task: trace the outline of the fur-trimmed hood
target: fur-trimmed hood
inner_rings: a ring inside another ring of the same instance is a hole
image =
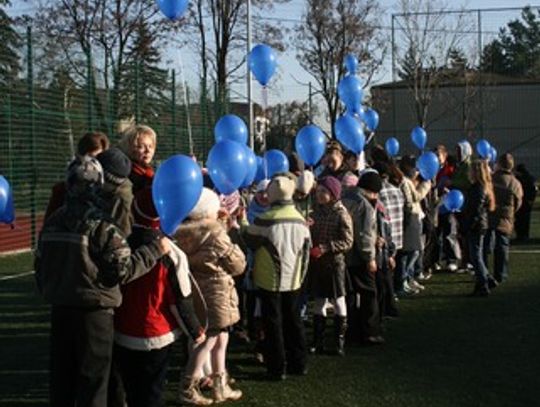
[[[226,232],[224,226],[218,220],[208,219],[203,219],[201,220],[193,220],[195,221],[188,220],[182,223],[173,236],[178,243],[179,246],[188,256],[199,251],[204,244],[212,237],[214,238]]]

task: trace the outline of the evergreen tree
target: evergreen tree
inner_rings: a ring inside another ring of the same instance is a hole
[[[8,87],[16,77],[20,70],[20,60],[17,49],[21,44],[21,40],[18,34],[13,27],[14,23],[12,19],[6,14],[5,7],[10,5],[9,0],[0,0],[0,88]]]
[[[527,76],[532,77],[540,75],[540,11],[534,11],[529,7],[525,7],[522,11],[521,18],[509,22],[506,27],[501,30],[497,39],[493,41],[484,48],[481,63],[481,69],[485,71],[514,76]]]
[[[160,108],[157,103],[166,99],[164,94],[168,87],[168,74],[167,70],[160,68],[161,54],[157,46],[157,33],[150,31],[146,21],[140,21],[136,28],[136,32],[132,43],[129,49],[128,57],[130,62],[126,66],[126,70],[122,76],[124,79],[121,94],[122,102],[120,116],[125,117],[135,115],[137,106],[140,108],[140,120],[147,120],[155,115]],[[139,97],[138,104],[135,98]]]

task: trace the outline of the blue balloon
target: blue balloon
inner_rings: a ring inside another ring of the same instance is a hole
[[[255,178],[255,182],[259,182],[267,178],[266,174],[267,174],[265,163],[264,159],[262,157],[256,156],[257,168],[257,170]]]
[[[430,180],[434,178],[437,174],[440,168],[440,164],[437,155],[430,151],[429,152],[425,152],[417,159],[416,166],[420,173],[420,174],[424,180]]]
[[[451,212],[455,212],[459,211],[462,207],[464,203],[464,196],[461,191],[457,189],[453,189],[444,196],[443,203],[446,208]]]
[[[255,77],[262,86],[266,86],[275,72],[277,65],[277,58],[273,49],[267,45],[263,44],[259,44],[252,49],[248,57],[249,66]]]
[[[307,165],[312,166],[316,165],[320,160],[324,154],[326,147],[327,140],[326,137],[320,128],[314,125],[307,125],[300,130],[297,135],[295,141],[295,147],[300,157]]]
[[[187,9],[188,5],[188,0],[157,0],[157,3],[161,11],[168,19],[173,21],[180,19]]]
[[[363,97],[363,93],[362,82],[359,78],[354,75],[348,75],[341,79],[338,85],[338,95],[340,99],[344,104],[348,110],[353,111],[358,108],[361,104]]]
[[[214,128],[215,142],[218,143],[223,140],[229,140],[238,142],[242,144],[247,144],[248,138],[248,130],[246,125],[244,121],[239,117],[235,115],[230,114],[224,116],[219,119]]]
[[[209,153],[207,161],[207,167],[211,178],[215,186],[221,194],[228,195],[232,193],[240,187],[246,178],[248,170],[246,163],[246,153],[242,144],[229,140],[223,140],[213,146]]]
[[[246,157],[246,163],[247,167],[246,176],[241,186],[242,187],[249,187],[254,181],[256,177],[258,168],[257,164],[257,157],[255,154],[248,146],[244,145],[244,149]]]
[[[493,147],[491,147],[490,159],[492,163],[495,163],[497,160],[498,155],[497,150]]]
[[[161,228],[165,234],[172,235],[181,223],[194,207],[198,201],[202,191],[203,181],[201,170],[199,166],[191,157],[184,155],[174,155],[166,160],[159,166],[152,184],[152,194],[154,203],[160,218]]]
[[[358,60],[355,55],[351,54],[348,54],[345,58],[345,66],[350,75],[355,75],[358,68]]]
[[[476,150],[479,156],[484,159],[488,159],[490,156],[491,151],[491,147],[490,143],[486,140],[485,139],[481,139],[477,142],[476,146]]]
[[[289,172],[289,162],[287,156],[283,152],[279,150],[274,149],[266,152],[264,158],[266,169],[266,178],[270,178],[278,173]]]
[[[0,175],[0,223],[12,224],[15,219],[15,214],[13,200],[13,195],[11,187],[8,181],[4,177]]]
[[[359,120],[350,115],[344,115],[338,118],[334,126],[336,137],[346,148],[356,154],[360,154],[363,150],[365,145],[365,137]]]
[[[418,126],[412,130],[411,135],[411,139],[417,148],[422,150],[425,148],[427,141],[427,133],[422,127]]]
[[[369,131],[373,132],[377,129],[379,122],[379,116],[377,112],[373,109],[369,108],[364,111],[363,116],[363,120],[367,127]]]
[[[399,141],[396,138],[392,137],[386,140],[385,146],[386,150],[390,156],[394,157],[398,155],[400,147]]]

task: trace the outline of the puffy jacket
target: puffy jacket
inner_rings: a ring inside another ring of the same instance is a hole
[[[133,223],[133,217],[131,209],[133,200],[133,184],[129,179],[116,177],[108,173],[105,173],[105,179],[106,181],[100,193],[101,197],[104,202],[104,208],[120,229],[126,237],[130,235]]]
[[[240,317],[238,305],[239,303],[233,278],[244,273],[246,265],[245,256],[238,245],[233,244],[223,225],[217,220],[205,219],[201,220],[184,222],[175,234],[178,246],[187,254],[191,271],[200,288],[207,306],[208,318],[208,331],[219,330],[230,326],[239,321]]]
[[[295,207],[293,201],[274,205],[268,210],[255,219],[254,224],[249,226],[246,231],[246,242],[251,249],[255,250],[255,256],[253,274],[253,278],[256,285],[264,290],[278,292],[294,291],[300,289],[306,273],[309,259],[309,250],[311,246],[310,233],[303,217]]]
[[[54,212],[44,225],[39,238],[35,261],[36,279],[40,290],[47,301],[53,305],[66,306],[113,308],[119,306],[121,302],[120,284],[126,283],[147,273],[155,266],[161,255],[157,241],[149,242],[132,253],[123,234],[107,215],[91,204],[69,203]]]
[[[488,228],[488,219],[489,197],[486,193],[482,185],[478,183],[474,183],[471,187],[467,196],[463,213],[462,231],[464,235],[470,232],[477,233],[485,232]]]
[[[521,185],[517,179],[510,171],[502,170],[497,170],[492,177],[496,203],[496,209],[489,217],[489,227],[509,236],[513,232],[515,214],[522,204],[523,194],[523,190]]]
[[[348,252],[346,259],[348,267],[354,267],[376,259],[377,220],[376,217],[376,211],[374,207],[365,197],[360,188],[352,188],[346,190],[342,196],[342,202],[349,212],[353,222],[353,227],[354,241],[352,249]]]

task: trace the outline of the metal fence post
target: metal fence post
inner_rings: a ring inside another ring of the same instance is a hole
[[[93,76],[92,69],[92,54],[90,49],[87,55],[87,126],[89,131],[93,129],[93,100],[92,95],[93,97],[92,91],[93,87],[92,80]]]
[[[310,80],[309,84],[309,88],[308,105],[308,111],[309,119],[310,123],[313,123],[313,115],[312,94],[312,84]]]
[[[484,106],[483,87],[483,83],[482,72],[479,72],[478,76],[479,80],[480,115],[480,134],[483,139],[484,136]],[[478,42],[479,62],[479,66],[480,66],[482,50],[482,11],[478,9],[477,13],[478,25]]]
[[[8,169],[9,178],[13,183],[13,141],[12,136],[13,138],[12,127],[12,114],[11,97],[11,93],[8,93],[6,102],[7,136],[8,158]]]
[[[173,152],[177,152],[177,138],[176,115],[176,74],[174,69],[172,69],[172,75],[171,88],[172,92],[171,103],[172,130],[172,140]]]
[[[396,93],[396,75],[395,40],[395,16],[396,15],[392,14],[391,23],[391,43],[392,51],[391,49],[392,65],[392,128],[394,136],[396,135],[397,127],[396,98],[395,91]]]
[[[35,131],[34,102],[33,75],[33,62],[32,39],[32,30],[29,25],[27,28],[27,86],[28,108],[28,119],[30,142],[31,168],[30,194],[31,238],[31,247],[34,248],[36,244],[36,203],[37,177],[36,154],[36,138]]]

